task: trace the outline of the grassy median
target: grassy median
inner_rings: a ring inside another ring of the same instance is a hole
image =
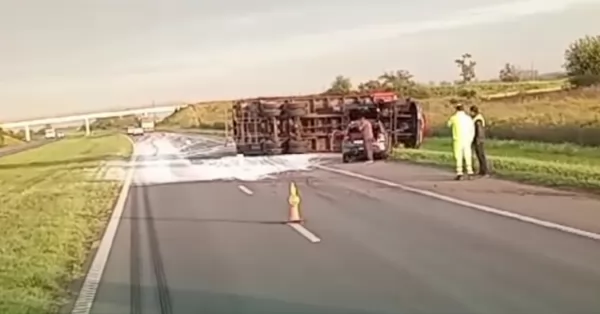
[[[600,188],[600,150],[592,147],[583,147],[572,144],[553,144],[513,141],[487,140],[486,145],[487,155],[491,162],[493,171],[499,176],[535,184],[551,186],[581,188],[590,190]],[[420,150],[411,150],[399,149],[394,152],[395,159],[406,160],[421,163],[453,167],[454,161],[452,154],[450,138],[428,138]]]
[[[119,191],[121,181],[96,181],[89,169],[97,168],[104,159],[128,159],[132,150],[129,140],[123,135],[114,134],[83,138],[67,139],[0,159],[0,233],[0,313],[6,314],[41,313],[52,313],[58,310],[67,296],[66,291],[70,282],[83,274],[82,266],[93,243],[100,235]]]

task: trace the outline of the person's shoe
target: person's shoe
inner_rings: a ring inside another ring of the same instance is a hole
[[[473,174],[468,174],[467,176],[467,180],[472,180],[473,178]]]
[[[375,162],[372,160],[368,160],[364,162],[366,163],[364,164],[371,164]]]
[[[463,179],[463,175],[457,175],[454,180],[459,181],[461,181]]]

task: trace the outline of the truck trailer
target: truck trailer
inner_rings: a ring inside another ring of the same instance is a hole
[[[422,144],[425,125],[424,115],[420,104],[410,99],[399,99],[394,92],[379,92],[377,93],[360,93],[348,95],[335,95],[329,94],[301,96],[273,97],[262,97],[238,100],[234,102],[232,115],[233,137],[238,153],[245,155],[261,155],[298,154],[316,152],[341,152],[346,128],[357,116],[358,111],[376,112],[369,117],[386,129],[387,148],[400,147],[417,148]]]

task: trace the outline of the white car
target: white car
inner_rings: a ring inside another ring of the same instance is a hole
[[[127,130],[127,134],[135,136],[143,135],[144,133],[144,129],[139,127],[129,127]]]
[[[349,128],[347,136],[342,140],[342,158],[344,163],[347,163],[356,160],[366,159],[366,155],[364,149],[364,142],[359,131],[351,127]],[[387,159],[390,149],[384,127],[381,123],[375,123],[374,131],[376,139],[373,143],[373,154],[375,159]]]
[[[45,130],[45,138],[48,139],[54,139],[58,136],[53,128],[49,128]]]

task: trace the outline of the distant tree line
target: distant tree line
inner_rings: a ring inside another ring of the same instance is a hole
[[[478,90],[472,85],[476,83],[480,84],[483,82],[477,82],[476,68],[477,64],[470,53],[466,53],[453,61],[459,70],[459,78],[454,82],[447,82],[423,84],[415,82],[412,74],[406,70],[398,70],[384,73],[377,78],[360,83],[355,87],[349,78],[342,75],[337,76],[326,93],[345,94],[353,92],[392,91],[407,97],[424,98],[435,96],[449,96],[448,93],[461,97],[471,98],[476,96]],[[574,87],[586,87],[600,84],[600,35],[595,36],[586,36],[571,43],[565,51],[564,73],[552,73],[540,74],[534,69],[524,69],[508,62],[499,70],[498,79],[489,81],[486,83],[501,82],[507,83],[516,82],[554,80],[568,78],[569,83]]]

